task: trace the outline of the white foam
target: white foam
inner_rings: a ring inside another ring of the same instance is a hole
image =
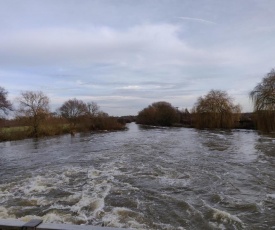
[[[52,171],[45,174],[41,173],[41,175],[24,179],[17,183],[11,183],[5,184],[0,187],[1,190],[0,197],[3,202],[7,200],[16,198],[24,200],[32,200],[33,206],[50,206],[46,209],[50,212],[41,218],[45,218],[50,222],[56,222],[60,223],[75,219],[78,222],[86,223],[88,219],[93,220],[101,217],[104,213],[105,203],[105,199],[113,186],[113,171],[117,170],[110,166],[107,170],[100,171],[92,167],[88,168],[72,167],[73,168],[65,167],[61,171],[57,172]],[[56,197],[54,196],[50,198],[46,196],[51,190],[59,190],[73,194],[68,196]],[[78,215],[76,216],[65,217],[60,217],[60,212],[64,212],[64,210],[70,210],[75,213]],[[8,214],[8,210],[2,208],[0,211],[0,218],[12,217],[12,214]],[[75,186],[70,186],[70,182],[76,178],[76,186],[80,186],[76,192]],[[88,216],[87,210],[90,212]],[[28,219],[28,215],[24,218]]]
[[[220,220],[224,223],[231,223],[231,224],[235,222],[236,223],[241,224],[239,225],[243,225],[243,223],[239,218],[235,216],[230,214],[230,213],[214,208],[210,208],[214,211],[213,215],[213,219],[216,220]]]
[[[53,204],[46,210],[56,209],[61,210],[68,209],[68,207],[63,205],[57,204]]]
[[[26,215],[26,216],[20,218],[20,220],[27,222],[33,219],[41,219],[41,217],[44,222],[55,223],[73,223],[69,220],[73,219],[70,217],[72,216],[67,214],[63,215],[62,215],[56,212],[50,212],[43,216],[30,215]]]
[[[88,178],[94,179],[99,177],[100,175],[101,177],[101,171],[94,169],[90,169],[92,170],[88,170]]]
[[[159,177],[159,179],[160,183],[165,185],[174,186],[186,187],[188,184],[188,180],[182,179],[173,178],[165,177]]]
[[[214,210],[213,218],[216,219],[221,219],[225,221],[223,222],[228,222],[228,220],[232,220],[236,222],[242,222],[239,218],[233,215],[232,215],[229,213],[218,209],[212,208],[213,212]]]
[[[125,228],[144,229],[148,229],[145,224],[142,224],[138,222],[139,219],[143,219],[143,214],[135,212],[130,209],[126,208],[116,207],[117,208],[113,208],[111,212],[105,213],[105,214],[102,219],[104,224],[104,226],[115,227],[121,228]]]
[[[60,201],[64,201],[69,202],[76,203],[81,199],[82,195],[82,193],[80,192],[76,192],[75,194],[67,196],[68,197],[64,197],[59,199]]]
[[[275,194],[267,194],[266,196],[269,198],[275,199]]]
[[[227,140],[227,139],[224,135],[220,134],[213,134],[220,139]]]
[[[226,228],[223,224],[219,223],[209,222],[209,225],[214,229],[226,230]]]
[[[154,222],[153,225],[154,223],[155,227],[157,227],[157,229],[173,230],[185,230],[185,228],[181,227],[182,226],[175,228],[176,227],[169,224],[157,223]]]
[[[244,225],[242,221],[236,216],[229,213],[225,211],[224,211],[214,208],[207,204],[206,203],[204,200],[202,200],[205,206],[211,210],[212,210],[213,214],[213,219],[216,221],[220,221],[224,223],[225,224],[229,223],[230,224],[234,224],[241,225],[243,227]]]
[[[14,215],[10,215],[8,212],[8,211],[5,207],[1,207],[0,205],[0,218],[4,219],[11,218],[15,218],[15,216]]]
[[[39,193],[44,192],[50,188],[54,188],[54,185],[52,184],[50,184],[49,180],[46,178],[42,178],[41,176],[37,176],[35,177],[30,179],[25,182],[23,186],[23,190],[25,194],[29,195],[33,193]]]
[[[0,197],[3,201],[16,198],[16,199],[32,201],[30,206],[28,203],[25,207],[32,206],[44,206],[46,213],[44,216],[27,215],[22,217],[21,220],[28,221],[37,218],[42,218],[45,222],[54,223],[90,224],[101,224],[102,221],[111,227],[122,227],[142,229],[146,227],[141,219],[143,218],[142,214],[134,212],[129,209],[121,208],[106,209],[105,204],[105,198],[109,195],[111,190],[114,189],[115,183],[120,189],[122,185],[125,189],[138,190],[130,184],[122,182],[118,186],[113,176],[123,173],[112,163],[101,165],[102,171],[93,167],[84,168],[78,167],[65,167],[56,171],[45,172],[41,171],[39,176],[28,177],[16,183],[8,183],[0,186],[1,195]],[[0,208],[0,218],[15,218],[15,216],[9,213],[10,209]],[[69,195],[67,195],[55,196],[55,192],[60,192]],[[12,207],[16,210],[18,208]]]

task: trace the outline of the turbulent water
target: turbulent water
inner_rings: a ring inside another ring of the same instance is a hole
[[[98,225],[126,228],[149,229],[275,229],[275,138],[261,135],[253,131],[204,131],[182,128],[142,128],[131,122],[127,131],[109,133],[79,134],[74,137],[64,136],[35,140],[31,139],[21,141],[0,143],[0,219],[15,218],[26,220],[33,218],[43,218],[45,222]]]

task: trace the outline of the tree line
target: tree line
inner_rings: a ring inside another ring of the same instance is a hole
[[[18,105],[16,109],[7,98],[8,93],[4,88],[0,87],[0,114],[3,121],[3,116],[8,114],[9,112],[13,111],[15,115],[15,118],[9,121],[5,120],[5,123],[8,123],[9,128],[4,128],[0,129],[0,140],[8,140],[21,139],[29,137],[36,137],[57,135],[66,133],[70,133],[73,135],[77,132],[81,132],[97,130],[119,130],[124,128],[125,124],[110,116],[106,113],[100,110],[100,107],[94,102],[90,102],[86,103],[83,101],[75,98],[65,101],[58,110],[54,113],[50,111],[50,98],[40,91],[24,91],[17,99]]]
[[[241,115],[241,109],[240,105],[235,105],[232,98],[228,96],[226,92],[218,90],[211,90],[206,96],[198,98],[190,113],[187,108],[183,111],[179,111],[178,108],[173,107],[170,103],[162,101],[160,102],[156,102],[139,112],[137,118],[137,123],[146,125],[163,126],[183,126],[194,127],[200,129],[208,128],[211,129],[217,128],[224,129],[230,129],[236,127]]]
[[[228,95],[225,91],[217,90],[211,90],[207,95],[199,97],[190,113],[186,108],[185,111],[180,111],[167,102],[156,102],[140,111],[137,117],[137,123],[148,125],[173,126],[191,126],[199,129],[208,128],[212,129],[216,128],[225,129],[240,128],[241,106],[233,103],[233,98]],[[250,93],[249,96],[253,103],[254,110],[252,116],[252,121],[250,117],[245,121],[251,123],[250,127],[255,126],[258,130],[269,133],[275,131],[275,71],[273,68],[255,87]]]
[[[94,102],[85,103],[84,101],[75,98],[65,101],[59,108],[57,113],[52,113],[49,106],[50,100],[42,91],[23,91],[17,99],[19,105],[16,109],[7,98],[8,92],[2,87],[0,87],[0,117],[7,115],[10,111],[14,111],[16,117],[9,123],[22,128],[9,130],[5,129],[0,129],[0,140],[18,139],[28,137],[35,137],[68,133],[74,134],[75,132],[97,130],[118,130],[124,128],[124,124],[117,119],[101,111],[98,105]],[[212,129],[216,128],[227,129],[238,127],[241,114],[241,105],[233,103],[233,98],[228,95],[225,91],[217,90],[211,90],[207,95],[199,97],[190,112],[186,108],[184,111],[180,111],[169,103],[164,101],[156,102],[150,105],[139,112],[137,118],[137,123],[146,125],[167,126],[191,126],[199,129],[208,128]],[[249,94],[251,101],[252,99],[254,109],[253,118],[256,128],[264,132],[271,132],[275,131],[275,71],[273,68],[255,87]]]

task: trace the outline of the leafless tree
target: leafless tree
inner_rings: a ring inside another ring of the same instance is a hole
[[[195,116],[195,124],[197,128],[234,128],[235,122],[239,120],[241,109],[240,105],[233,105],[233,99],[224,91],[216,90],[212,90],[204,97],[199,97],[193,109],[193,113]]]
[[[76,126],[77,122],[81,116],[87,115],[88,111],[87,105],[81,100],[77,100],[76,98],[72,99],[71,99],[63,103],[63,104],[60,108],[61,115],[69,121],[73,128]]]
[[[255,88],[250,92],[250,97],[253,103],[255,112],[257,117],[257,125],[260,130],[268,132],[271,132],[275,130],[275,71],[273,68],[263,79],[261,83],[257,84]]]
[[[13,109],[12,106],[11,102],[8,100],[7,99],[7,95],[8,93],[4,88],[0,87],[0,113],[1,111],[0,116],[1,114],[1,113],[6,115],[9,114],[7,113]]]
[[[39,128],[41,124],[41,123],[46,117],[48,113],[49,115],[49,99],[43,92],[39,91],[35,92],[36,91],[24,91],[26,92],[22,92],[20,97],[18,98],[19,104],[18,114],[21,116],[27,117],[33,129],[33,135],[37,137],[39,133]]]
[[[96,104],[98,103],[93,102],[89,102],[85,105],[87,105],[88,114],[93,117],[97,116],[99,114],[100,110],[99,111],[100,107]]]

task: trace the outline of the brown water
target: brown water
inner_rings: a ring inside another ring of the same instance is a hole
[[[74,137],[68,136],[0,143],[0,218],[19,218],[25,220],[37,217],[43,218],[45,222],[83,224],[144,229],[275,229],[275,138],[260,135],[253,131],[203,131],[181,128],[142,128],[131,122],[128,131],[109,133],[79,134]]]

